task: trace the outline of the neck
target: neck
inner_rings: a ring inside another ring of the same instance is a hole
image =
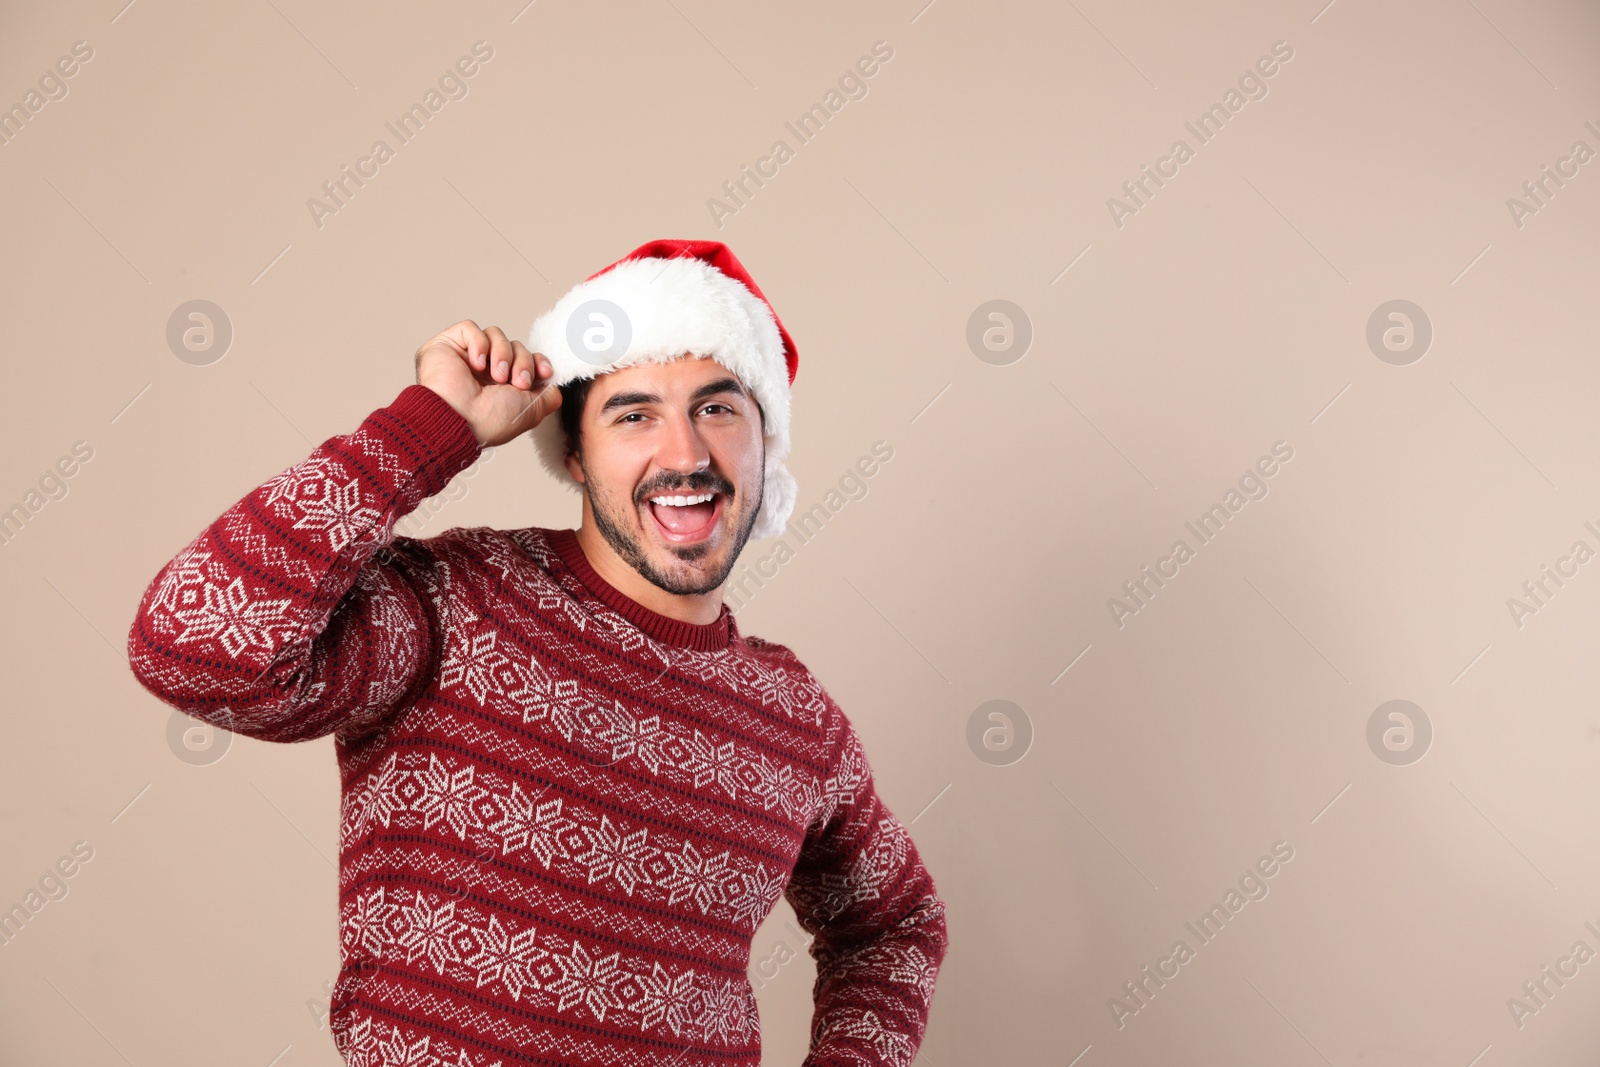
[[[679,621],[700,625],[714,623],[719,617],[723,600],[723,586],[703,594],[675,594],[662,589],[645,578],[621,557],[598,530],[585,500],[583,523],[576,531],[576,539],[591,567],[607,582],[631,599],[657,613]]]

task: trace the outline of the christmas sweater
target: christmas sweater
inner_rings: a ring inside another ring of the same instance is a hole
[[[347,435],[333,437],[233,505],[162,568],[144,593],[128,637],[129,666],[146,690],[193,717],[251,738],[288,743],[332,735],[342,784],[339,881],[341,967],[328,1007],[334,1043],[348,1064],[364,1067],[510,1067],[514,1064],[631,1067],[757,1067],[761,1058],[757,1003],[747,974],[754,932],[783,895],[806,930],[817,971],[807,1067],[910,1064],[921,1042],[947,938],[943,904],[907,830],[878,797],[861,741],[843,712],[789,648],[741,633],[727,606],[713,624],[691,624],[655,613],[609,585],[590,566],[572,530],[460,528],[423,540],[394,535],[394,525],[481,453],[469,424],[432,390],[413,384]]]

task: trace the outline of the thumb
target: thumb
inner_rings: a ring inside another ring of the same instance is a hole
[[[560,389],[548,381],[534,390],[521,394],[518,398],[522,406],[509,421],[509,429],[513,436],[519,435],[533,428],[560,408],[562,400]]]

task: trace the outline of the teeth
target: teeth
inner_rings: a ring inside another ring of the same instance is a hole
[[[659,505],[680,507],[713,501],[714,494],[710,492],[687,496],[682,495],[670,496],[659,496],[650,498],[652,502]]]

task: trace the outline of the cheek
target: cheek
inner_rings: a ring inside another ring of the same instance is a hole
[[[618,445],[592,451],[587,457],[589,479],[613,497],[624,500],[631,499],[635,487],[639,485],[648,471],[652,453],[649,449],[636,446]]]
[[[751,445],[745,456],[746,469],[750,477],[755,480],[762,479],[764,472],[764,449],[762,439],[758,437]]]
[[[749,491],[759,485],[764,473],[764,448],[763,439],[759,433],[753,434],[744,433],[723,442],[718,460],[720,466],[739,482],[742,489]]]

